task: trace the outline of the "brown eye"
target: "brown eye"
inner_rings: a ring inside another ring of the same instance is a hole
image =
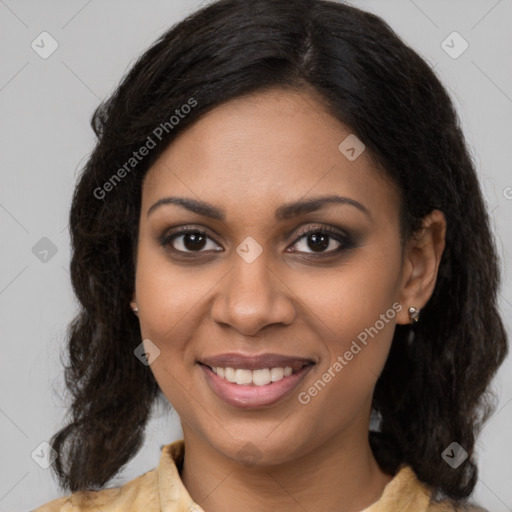
[[[205,247],[207,238],[206,236],[198,232],[191,232],[180,236],[184,238],[181,243],[183,247],[187,250],[194,251],[203,249]],[[179,239],[177,236],[174,240]]]
[[[332,240],[331,236],[320,233],[312,233],[307,236],[307,247],[313,250],[313,252],[322,252],[328,248]]]
[[[180,229],[176,232],[169,234],[162,239],[160,243],[165,247],[173,251],[182,253],[203,252],[206,250],[217,250],[217,244],[203,231],[196,229],[184,228],[186,229]]]
[[[331,228],[325,227],[320,227],[316,228],[311,228],[301,233],[293,245],[299,249],[292,251],[295,252],[330,254],[336,253],[341,250],[353,247],[354,245],[350,238],[345,234]]]

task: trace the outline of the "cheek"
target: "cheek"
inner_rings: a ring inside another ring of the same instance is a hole
[[[329,323],[329,330],[323,330],[326,336],[322,341],[324,345],[324,357],[322,363],[318,368],[316,378],[334,384],[329,384],[331,392],[338,396],[349,400],[356,399],[371,392],[376,381],[386,361],[392,340],[396,322],[396,310],[401,308],[398,303],[394,303],[395,309],[391,303],[385,300],[380,301],[376,300],[373,304],[368,301],[360,302],[353,300],[342,304],[343,308],[335,319],[331,316],[325,318]]]
[[[324,347],[324,356],[320,364],[298,392],[297,400],[303,409],[304,428],[320,432],[336,432],[340,426],[350,424],[357,418],[361,419],[362,408],[370,408],[375,384],[385,364],[391,344],[395,325],[396,311],[384,297],[374,297],[373,302],[363,301],[339,301],[343,308],[337,317],[325,317],[330,321],[329,330],[323,330],[327,337],[322,340]]]
[[[343,349],[347,343],[376,324],[378,331],[382,331],[383,337],[390,337],[395,321],[397,304],[393,310],[393,304],[399,296],[400,276],[400,254],[388,254],[387,258],[380,258],[376,250],[370,248],[354,257],[352,261],[321,277],[316,276],[313,281],[309,279],[300,280],[300,289],[295,289],[297,295],[301,295],[308,307],[323,324],[331,339],[330,345],[337,350]]]
[[[194,316],[198,314],[202,303],[209,290],[213,288],[219,279],[214,273],[203,270],[198,266],[172,264],[166,254],[164,249],[155,247],[149,242],[143,239],[139,247],[138,253],[136,277],[136,289],[140,323],[143,336],[156,338],[166,342],[174,339],[179,344],[186,335]],[[179,345],[174,343],[173,348],[177,350]]]
[[[142,339],[153,342],[160,352],[151,364],[151,369],[161,389],[170,401],[179,401],[181,396],[186,395],[188,386],[187,365],[194,359],[188,342],[196,329],[197,319],[194,315],[208,287],[211,279],[199,280],[193,278],[190,270],[181,270],[176,266],[171,266],[162,250],[141,243],[138,248],[136,279],[136,290],[139,313],[139,320]]]
[[[339,409],[339,415],[345,410],[352,409],[373,391],[375,383],[386,361],[391,344],[396,323],[396,315],[403,307],[397,301],[399,286],[399,253],[388,253],[387,258],[380,257],[377,251],[369,250],[361,254],[358,261],[339,269],[330,277],[317,282],[323,285],[321,289],[317,287],[315,293],[305,291],[312,288],[311,283],[303,283],[305,301],[317,319],[316,331],[323,333],[319,338],[322,344],[323,360],[308,383],[308,388],[300,391],[305,392],[304,403],[310,399],[326,406],[326,402],[344,403],[346,407]]]

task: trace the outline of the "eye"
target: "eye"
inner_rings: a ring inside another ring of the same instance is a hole
[[[342,232],[332,228],[324,226],[309,228],[300,233],[292,247],[297,245],[298,249],[291,252],[303,252],[311,254],[318,253],[331,255],[345,249],[352,248],[354,244],[349,236]],[[310,252],[305,249],[312,249]]]
[[[196,228],[194,229],[184,227],[186,228],[179,228],[172,233],[163,236],[160,240],[160,244],[173,252],[182,253],[204,252],[206,250],[213,250],[218,251],[216,242],[204,231]],[[212,242],[209,248],[208,246],[208,242]]]

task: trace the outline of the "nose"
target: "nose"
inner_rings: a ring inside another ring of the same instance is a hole
[[[218,293],[212,307],[212,318],[218,323],[230,326],[246,336],[253,336],[266,326],[274,324],[290,325],[295,317],[295,308],[293,302],[293,293],[276,271],[268,266],[268,262],[263,253],[255,261],[248,263],[236,254],[233,268],[219,285]]]

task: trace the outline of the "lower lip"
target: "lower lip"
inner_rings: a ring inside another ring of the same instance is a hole
[[[255,408],[274,404],[291,394],[293,390],[298,386],[314,365],[309,365],[305,366],[295,373],[278,381],[263,386],[249,385],[240,385],[235,383],[231,383],[216,374],[207,366],[200,363],[200,366],[205,374],[209,385],[216,395],[230,405],[239,408]]]

